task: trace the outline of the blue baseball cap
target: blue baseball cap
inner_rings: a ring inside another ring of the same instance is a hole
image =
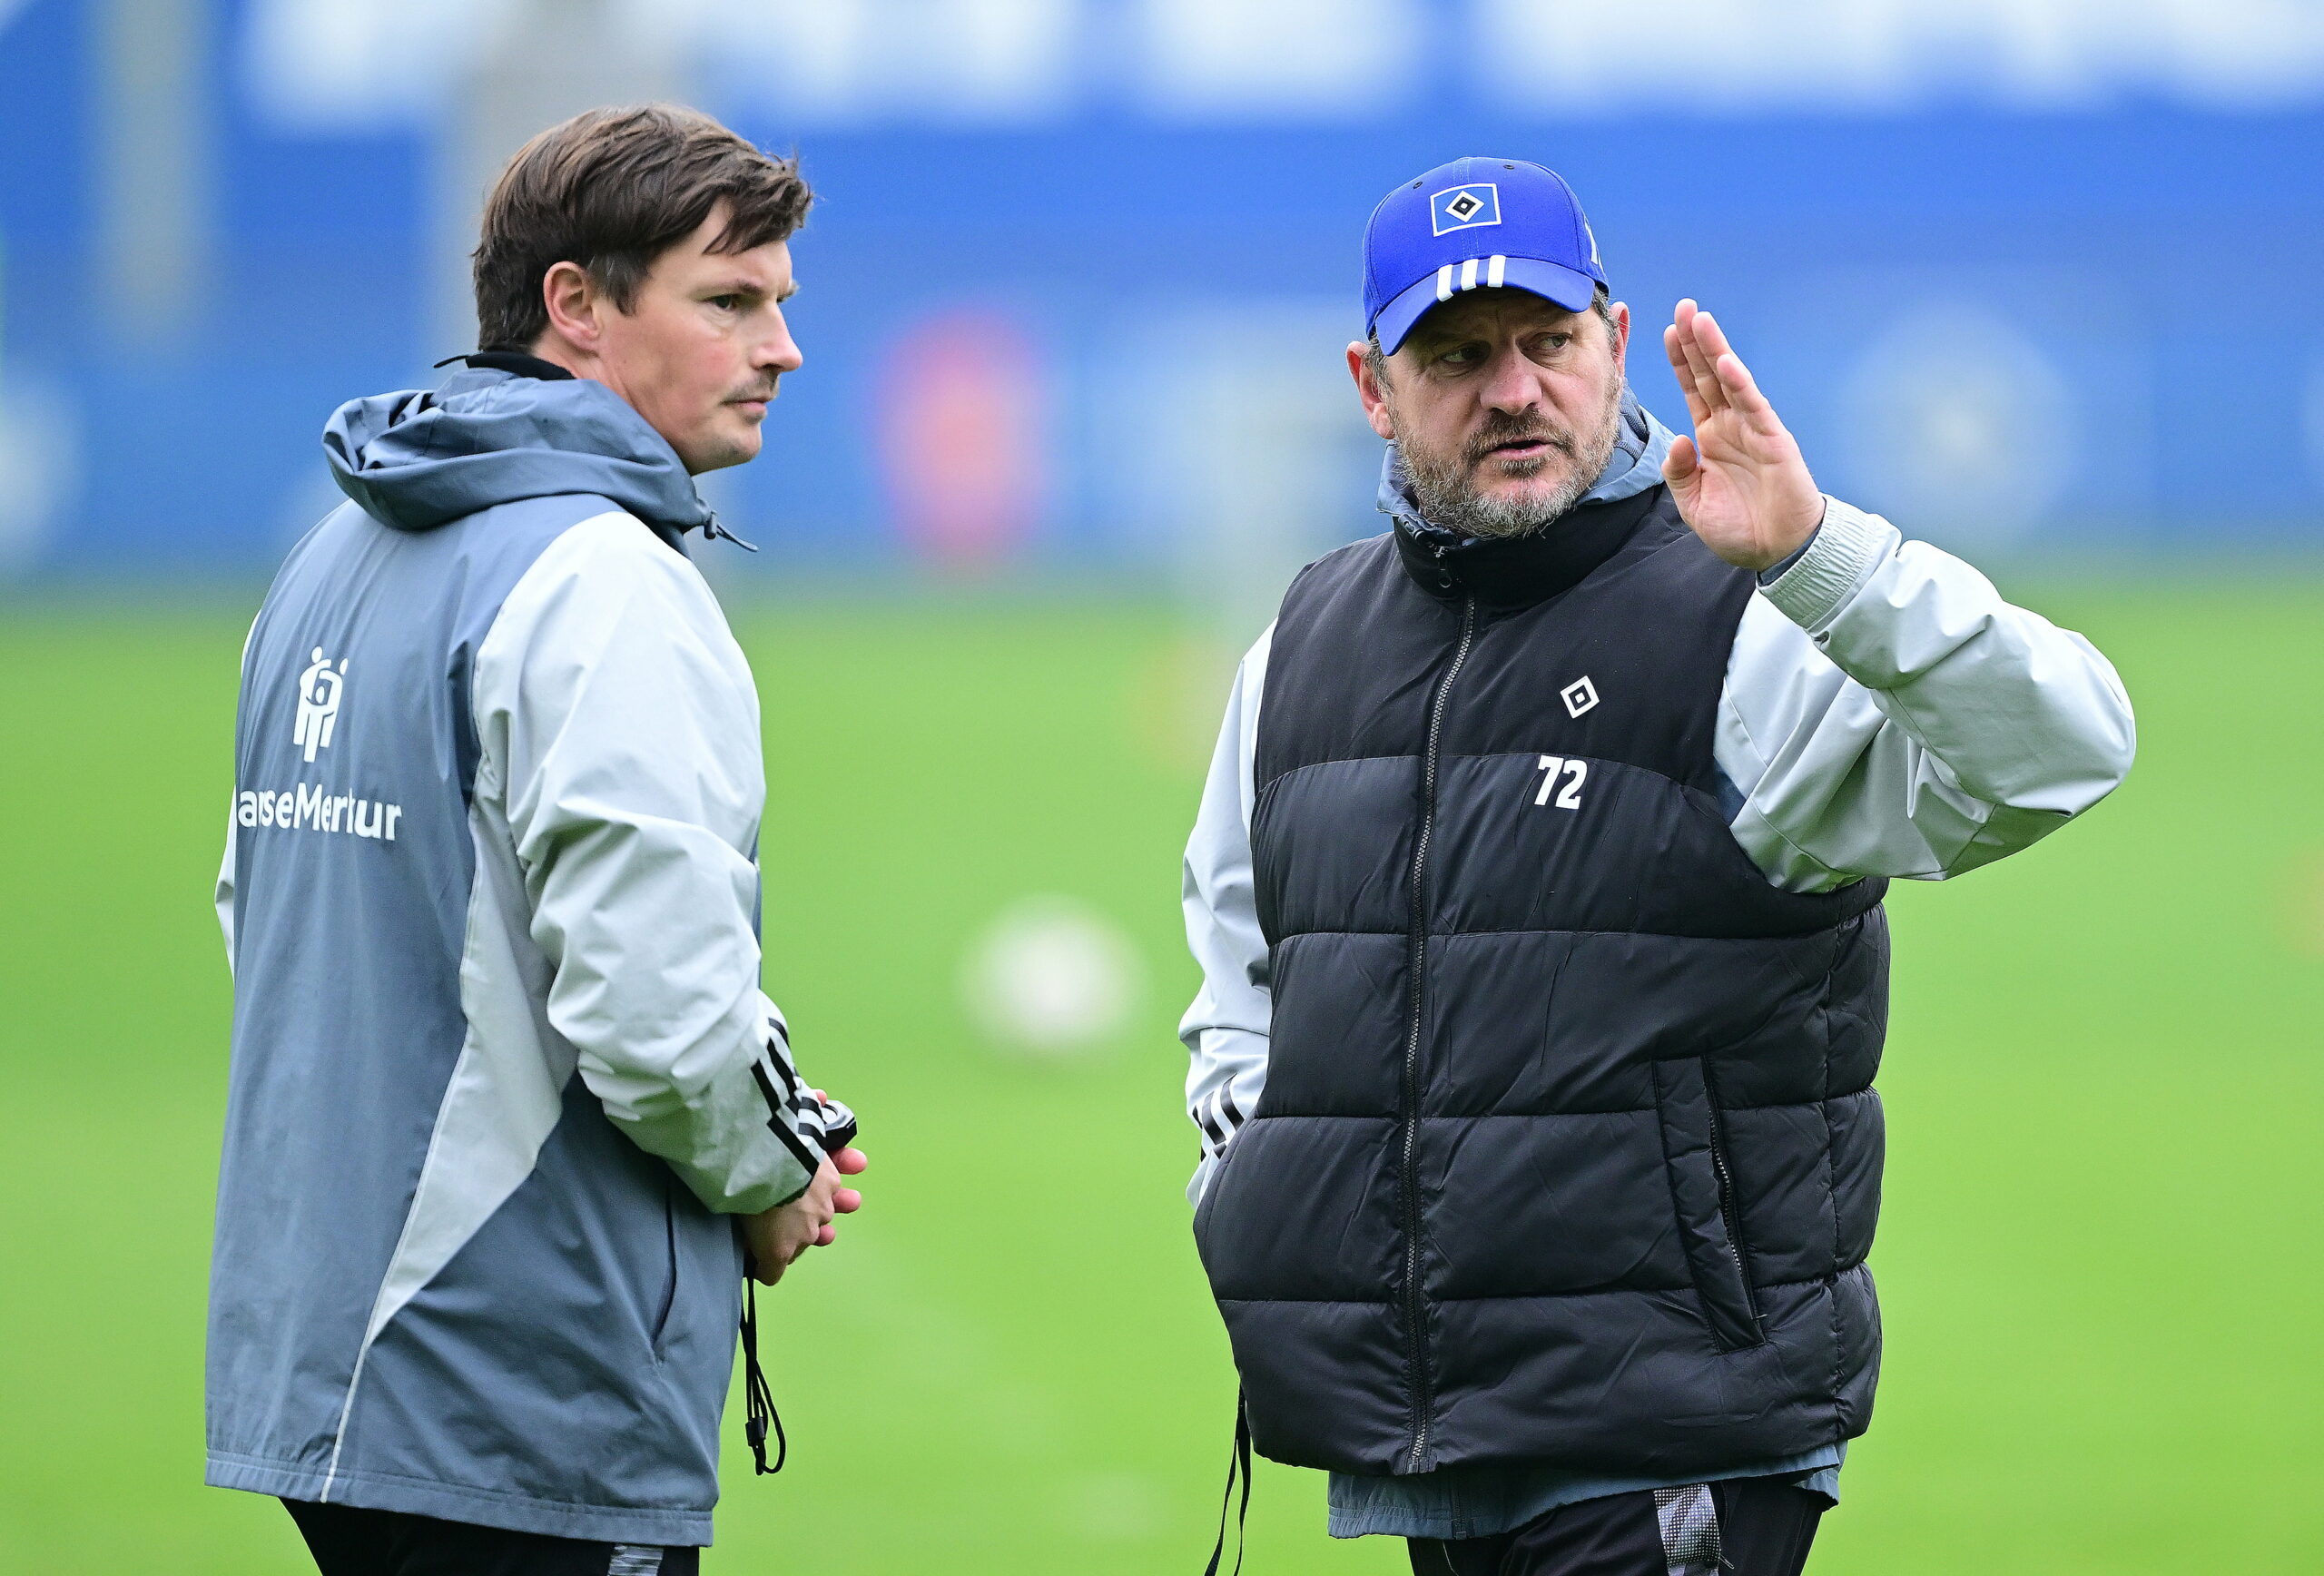
[[[1364,237],[1366,330],[1393,355],[1424,312],[1460,291],[1481,287],[1524,289],[1576,313],[1586,309],[1605,280],[1593,235],[1573,192],[1555,172],[1531,161],[1469,157],[1445,163],[1391,192],[1374,210]]]

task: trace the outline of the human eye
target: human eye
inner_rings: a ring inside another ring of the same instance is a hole
[[[1525,344],[1525,353],[1531,360],[1546,365],[1558,362],[1567,355],[1576,338],[1571,331],[1547,330],[1530,337]]]

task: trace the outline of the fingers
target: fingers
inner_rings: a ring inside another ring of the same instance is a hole
[[[1696,384],[1690,365],[1682,346],[1681,330],[1674,323],[1666,327],[1663,332],[1665,350],[1676,379],[1686,399],[1691,422],[1699,427],[1706,419],[1709,411]]]
[[[1757,387],[1755,380],[1740,360],[1730,351],[1720,356],[1714,367],[1730,404],[1751,419],[1751,426],[1761,430],[1772,430],[1775,425],[1772,405]]]
[[[1731,353],[1732,348],[1711,313],[1689,301],[1694,309],[1690,315],[1693,340],[1703,354],[1707,363],[1714,363],[1719,355]]]
[[[1704,341],[1704,331],[1718,332],[1708,313],[1701,311],[1691,299],[1679,302],[1673,327],[1678,330],[1679,348],[1683,354],[1696,392],[1709,411],[1715,412],[1728,406],[1727,396],[1715,369],[1715,354]]]
[[[773,1286],[789,1266],[813,1247],[828,1246],[836,1240],[835,1216],[858,1211],[863,1203],[860,1190],[837,1186],[839,1176],[862,1174],[869,1163],[863,1152],[851,1148],[825,1159],[806,1193],[791,1203],[751,1219],[747,1273],[757,1283]]]
[[[1758,389],[1755,380],[1710,312],[1699,310],[1693,316],[1694,340],[1707,357],[1723,400],[1754,419],[1753,426],[1768,431],[1773,424],[1772,405]]]
[[[1675,485],[1682,483],[1693,476],[1699,468],[1699,456],[1694,441],[1690,437],[1681,435],[1675,438],[1663,465],[1663,473],[1666,482]]]
[[[1743,409],[1764,408],[1767,403],[1720,327],[1709,310],[1699,310],[1694,319],[1695,340],[1712,370],[1723,394]]]

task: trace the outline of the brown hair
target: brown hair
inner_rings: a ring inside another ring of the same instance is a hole
[[[813,197],[794,161],[767,154],[705,114],[673,105],[589,110],[538,134],[512,158],[487,197],[473,269],[481,350],[529,350],[549,325],[542,288],[547,270],[561,261],[581,265],[620,310],[629,310],[655,259],[698,229],[723,202],[729,218],[710,251],[728,255],[788,238],[803,223]]]

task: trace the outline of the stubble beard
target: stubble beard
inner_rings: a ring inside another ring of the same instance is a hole
[[[1485,426],[1453,451],[1433,450],[1400,438],[1399,452],[1423,517],[1432,525],[1468,538],[1502,539],[1525,536],[1540,530],[1570,510],[1593,486],[1610,459],[1619,434],[1621,383],[1618,379],[1609,390],[1598,420],[1586,438],[1530,413],[1489,412]],[[1568,462],[1564,473],[1551,488],[1508,494],[1482,492],[1476,480],[1479,475],[1521,480],[1541,476],[1561,455]],[[1515,460],[1494,459],[1491,451],[1499,445],[1520,438],[1543,441],[1551,452]]]

